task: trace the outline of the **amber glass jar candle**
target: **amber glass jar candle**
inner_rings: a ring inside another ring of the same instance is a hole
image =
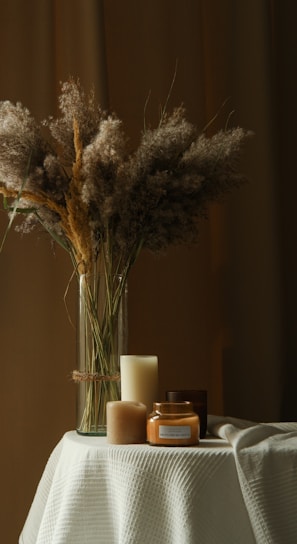
[[[199,417],[200,427],[200,438],[205,438],[207,430],[207,390],[196,390],[192,389],[188,390],[166,391],[166,401],[174,402],[189,401],[193,403],[193,410],[197,413]]]
[[[153,405],[154,410],[149,416],[147,422],[147,440],[151,445],[180,446],[195,445],[199,443],[199,417],[193,410],[193,403],[184,401],[186,402],[158,402]]]

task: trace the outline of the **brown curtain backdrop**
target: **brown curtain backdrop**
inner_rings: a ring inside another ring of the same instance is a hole
[[[296,122],[296,30],[297,3],[291,0],[61,0],[11,0],[0,5],[0,100],[21,101],[40,119],[56,113],[59,84],[70,76],[79,77],[87,91],[93,84],[102,107],[115,111],[122,118],[132,146],[137,144],[144,122],[154,124],[168,98],[168,110],[183,102],[189,119],[202,129],[215,116],[213,131],[228,125],[241,125],[254,131],[255,135],[246,148],[241,164],[250,181],[247,185],[230,195],[224,204],[211,206],[209,221],[202,223],[198,246],[173,248],[164,255],[142,254],[131,273],[129,281],[129,351],[136,353],[157,353],[160,366],[160,398],[171,388],[207,388],[209,397],[209,413],[225,414],[264,421],[297,418],[295,387],[296,377],[296,234],[295,130]],[[75,428],[75,388],[70,379],[71,370],[75,367],[75,331],[67,316],[64,296],[71,274],[71,266],[67,255],[54,246],[42,231],[23,237],[11,230],[0,258],[0,310],[2,430],[1,464],[2,470],[1,514],[1,535],[6,544],[14,544],[21,529],[48,456],[65,431]],[[71,285],[66,301],[69,313],[75,321],[75,286]],[[0,232],[4,233],[7,222],[6,212],[0,212]]]

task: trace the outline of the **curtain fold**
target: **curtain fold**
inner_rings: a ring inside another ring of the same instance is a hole
[[[296,102],[297,86],[296,65],[297,36],[294,24],[297,14],[297,6],[295,2],[287,0],[283,4],[276,0],[272,2],[273,12],[272,41],[274,76],[276,95],[274,112],[275,144],[274,148],[276,165],[277,181],[277,188],[275,204],[278,210],[280,221],[280,229],[275,238],[280,244],[280,257],[282,300],[281,318],[282,322],[282,367],[283,379],[281,419],[286,420],[297,420],[297,404],[295,386],[297,379],[297,321],[296,316],[297,294],[297,286],[296,282],[297,272],[296,244],[297,224],[297,215],[295,209],[297,197],[296,170],[295,162],[297,113]]]
[[[75,387],[71,381],[71,372],[76,366],[76,335],[67,315],[68,311],[74,323],[76,316],[76,285],[72,282],[65,302],[64,296],[72,274],[70,259],[59,247],[53,247],[46,234],[38,229],[32,234],[21,236],[11,229],[0,257],[0,321],[1,365],[0,396],[2,403],[2,446],[0,452],[0,460],[3,467],[0,518],[2,541],[8,544],[17,542],[44,466],[51,451],[66,430],[75,428]],[[60,90],[60,82],[71,76],[78,78],[87,91],[94,85],[98,100],[107,108],[106,66],[105,62],[103,6],[101,1],[55,0],[13,0],[0,3],[0,100],[20,101],[39,120],[57,114],[57,97]],[[7,224],[7,213],[0,212],[0,235],[1,241]]]

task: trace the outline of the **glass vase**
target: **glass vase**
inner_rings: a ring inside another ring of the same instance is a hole
[[[120,355],[126,353],[127,349],[127,286],[120,275],[99,271],[97,263],[91,273],[79,275],[79,311],[77,335],[78,363],[79,370],[73,371],[73,378],[78,387],[77,396],[77,433],[85,435],[106,436],[106,405],[108,401],[120,400]]]

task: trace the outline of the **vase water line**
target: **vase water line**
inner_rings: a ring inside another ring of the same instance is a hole
[[[96,263],[91,273],[79,275],[79,310],[77,334],[78,370],[73,372],[73,378],[78,387],[77,396],[77,433],[85,435],[106,436],[106,402],[120,400],[120,355],[126,353],[127,349],[127,285],[121,275],[106,273],[106,268],[103,272]]]

